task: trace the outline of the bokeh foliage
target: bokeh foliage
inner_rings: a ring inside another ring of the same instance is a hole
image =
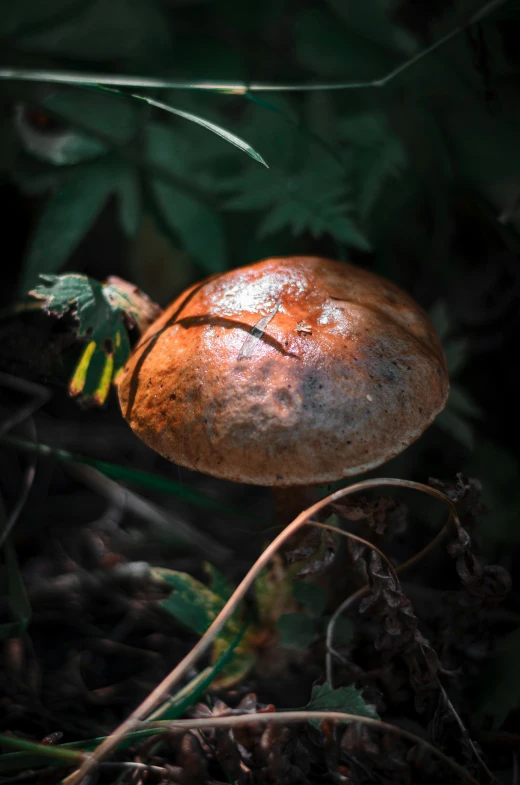
[[[490,514],[483,530],[489,545],[497,549],[518,539],[519,461],[507,439],[500,406],[510,377],[492,379],[480,366],[479,346],[504,330],[505,314],[485,305],[486,283],[472,290],[487,258],[499,265],[517,264],[520,186],[519,125],[520,1],[323,0],[313,4],[298,0],[271,0],[251,4],[238,0],[111,0],[17,0],[0,11],[0,38],[4,46],[2,75],[19,69],[90,72],[163,78],[185,83],[183,89],[156,89],[129,82],[117,92],[70,84],[4,78],[0,83],[0,172],[37,211],[18,277],[19,297],[38,284],[38,276],[76,270],[92,277],[91,267],[77,267],[78,251],[102,220],[107,233],[124,238],[123,270],[104,269],[100,279],[119,271],[163,304],[194,279],[271,255],[316,253],[354,262],[378,272],[405,286],[428,308],[446,348],[452,379],[450,403],[437,422],[436,460],[441,474],[453,450],[458,467],[481,478]],[[501,721],[518,697],[517,636],[499,650],[489,679],[501,685],[500,705],[485,696],[482,707]],[[303,85],[365,83],[341,89],[230,93],[194,89],[209,80],[224,84],[266,82]],[[269,169],[205,126],[131,96],[130,91],[206,121],[242,139],[267,162]],[[400,457],[396,474],[411,475],[424,467],[420,450]],[[121,314],[108,310],[107,322],[115,320],[108,339],[119,333]],[[409,61],[411,65],[380,87],[378,81]],[[301,634],[302,615],[290,614],[285,630],[296,623]],[[466,23],[481,7],[490,12],[466,28]],[[65,290],[59,306],[66,312],[74,298]],[[438,40],[443,43],[421,59],[412,60]],[[94,324],[102,341],[107,329],[102,319]],[[305,617],[305,634],[314,635],[313,619]],[[16,573],[6,562],[4,579]],[[461,281],[468,281],[467,306]]]

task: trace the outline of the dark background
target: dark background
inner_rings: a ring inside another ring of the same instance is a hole
[[[148,498],[235,551],[227,569],[238,576],[269,537],[272,508],[268,490],[222,482],[168,465],[135,440],[122,420],[114,393],[102,409],[82,406],[67,397],[66,384],[78,352],[70,322],[32,313],[13,315],[12,304],[23,300],[41,272],[77,271],[101,280],[114,273],[137,284],[162,306],[200,277],[273,255],[312,254],[347,260],[388,277],[408,291],[431,315],[445,346],[453,385],[448,408],[420,440],[377,473],[427,482],[430,476],[451,482],[458,471],[480,480],[486,513],[481,515],[477,538],[482,555],[515,573],[518,569],[520,478],[517,442],[520,317],[520,151],[519,52],[520,2],[510,2],[342,0],[268,2],[147,0],[96,2],[92,0],[56,0],[41,4],[25,1],[0,10],[0,32],[5,68],[164,76],[194,89],[132,89],[211,121],[246,140],[269,163],[269,169],[197,124],[127,98],[63,85],[6,79],[0,81],[2,243],[0,361],[3,371],[51,385],[54,397],[34,418],[39,441],[91,457],[165,475],[201,495],[242,509],[243,517],[203,509],[184,498],[146,492]],[[31,586],[58,572],[72,559],[87,568],[98,559],[88,525],[107,516],[104,494],[56,460],[43,459],[14,537]],[[179,568],[200,572],[196,555],[167,528],[147,527],[127,512],[128,539],[116,545],[128,560],[164,558],[163,546]],[[196,82],[303,84],[376,81],[445,36],[446,42],[380,87],[229,94],[196,90]],[[17,500],[28,458],[10,446],[2,447],[0,488],[8,510]],[[517,667],[499,675],[512,708],[520,693]],[[438,519],[424,508],[417,513],[424,532]],[[20,399],[4,391],[2,409],[6,417]],[[62,187],[71,187],[65,204],[55,202]],[[478,23],[466,23],[482,7],[489,10]],[[518,596],[513,589],[511,612],[518,612]],[[60,625],[60,645],[66,650],[68,639]],[[41,618],[34,635],[43,635]]]

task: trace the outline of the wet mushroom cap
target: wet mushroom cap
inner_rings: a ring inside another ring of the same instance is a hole
[[[147,331],[130,357],[119,382],[121,410],[135,433],[159,454],[179,464],[220,478],[254,484],[280,486],[326,483],[370,470],[402,451],[423,432],[445,405],[450,387],[442,346],[426,313],[406,294],[387,280],[349,264],[313,257],[272,258],[210,278],[184,291]]]

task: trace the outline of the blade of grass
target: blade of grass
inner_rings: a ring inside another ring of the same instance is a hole
[[[15,550],[10,539],[7,539],[2,548],[3,557],[5,568],[5,596],[8,597],[14,621],[4,623],[0,625],[0,640],[4,640],[8,638],[17,637],[22,634],[27,627],[31,616],[31,608],[19,568]]]
[[[82,464],[93,467],[112,479],[128,483],[151,490],[173,495],[185,501],[201,508],[236,516],[243,516],[246,511],[231,505],[222,503],[184,487],[179,483],[161,476],[84,456],[79,455],[48,445],[29,441],[12,436],[5,435],[0,439],[3,443],[12,445],[24,451],[35,453],[43,457],[51,457],[63,462]]]
[[[365,480],[336,491],[320,500],[299,514],[264,550],[238,586],[229,600],[196,644],[184,658],[114,732],[96,749],[88,760],[83,761],[80,768],[66,778],[63,785],[77,785],[94,771],[97,765],[118,746],[121,740],[134,727],[136,722],[145,719],[160,704],[164,697],[183,676],[186,672],[211,645],[217,635],[231,617],[242,600],[261,572],[284,543],[299,529],[305,525],[312,525],[312,517],[329,504],[354,493],[374,487],[391,486],[414,489],[434,497],[444,502],[450,511],[450,517],[455,525],[459,525],[455,507],[452,501],[440,491],[435,488],[411,481],[391,478],[375,478]]]
[[[440,39],[405,61],[380,78],[366,81],[330,83],[308,83],[292,84],[272,83],[214,82],[210,80],[198,81],[181,81],[167,78],[67,71],[63,70],[43,70],[9,67],[0,68],[0,79],[11,80],[74,84],[85,87],[91,85],[110,85],[123,87],[169,89],[198,90],[242,94],[260,91],[282,92],[360,89],[385,87],[402,73],[458,35],[474,24],[479,23],[510,0],[489,0],[464,23],[455,27]]]
[[[53,746],[41,744],[0,734],[0,744],[16,748],[21,751],[0,755],[0,774],[12,773],[25,768],[54,765],[49,759],[54,758],[55,765],[72,760],[82,760],[83,753],[94,749],[105,740],[105,736]],[[246,623],[214,664],[205,669],[155,711],[150,719],[156,721],[177,719],[202,696],[216,677],[229,662],[236,648],[241,641],[247,628]],[[169,732],[168,727],[162,728],[147,728],[129,733],[121,743],[118,749],[124,749],[147,738]]]
[[[142,95],[131,93],[131,97],[145,102],[150,105],[163,110],[199,125],[212,132],[226,141],[240,149],[252,158],[266,167],[269,168],[263,157],[244,140],[221,127],[201,117],[175,108],[170,105]]]

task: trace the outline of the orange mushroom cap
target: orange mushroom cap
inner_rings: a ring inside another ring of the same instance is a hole
[[[385,279],[349,264],[313,257],[271,258],[210,278],[189,288],[153,323],[129,358],[118,385],[121,408],[133,431],[159,454],[179,464],[224,479],[262,485],[283,486],[325,483],[373,469],[402,451],[423,432],[445,405],[449,390],[447,367],[441,344],[427,315],[407,294]]]

